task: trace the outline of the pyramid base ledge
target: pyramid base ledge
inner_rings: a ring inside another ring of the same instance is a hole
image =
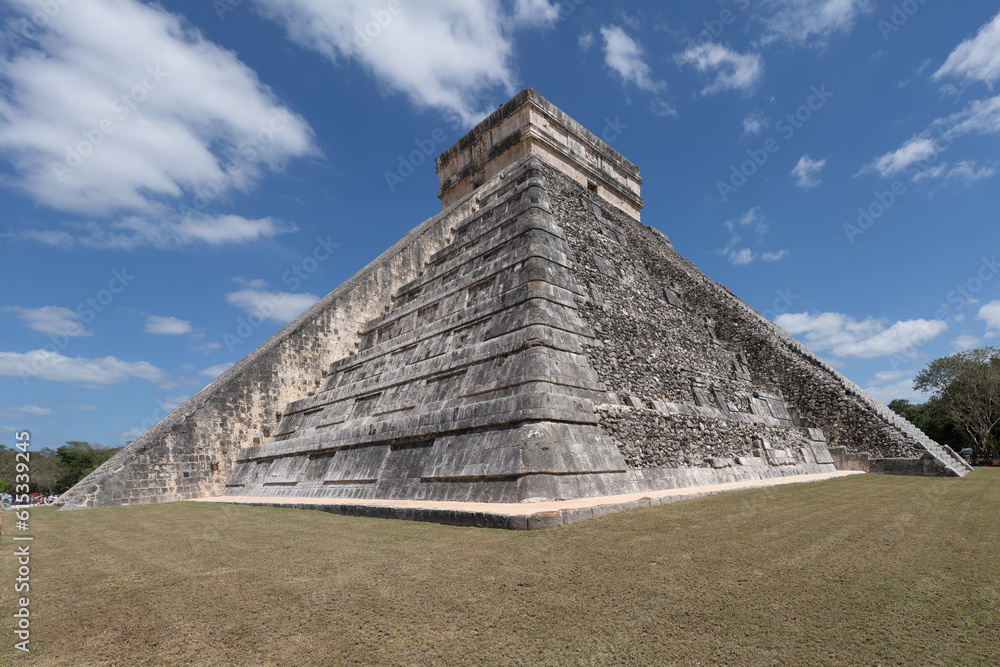
[[[596,496],[571,500],[552,501],[537,497],[521,503],[498,503],[367,498],[361,499],[310,497],[243,496],[221,496],[191,500],[186,502],[212,502],[252,506],[318,510],[345,516],[423,521],[459,526],[521,530],[552,528],[627,510],[652,507],[676,501],[725,492],[786,484],[822,481],[862,473],[855,471],[834,471],[806,474],[794,474],[623,494]]]

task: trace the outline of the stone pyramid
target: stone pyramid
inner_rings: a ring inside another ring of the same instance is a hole
[[[529,88],[506,103],[437,159],[443,209],[64,495],[64,509],[224,495],[369,499],[455,500],[509,503],[579,498],[849,469],[898,474],[965,475],[967,464],[887,409],[679,255],[663,233],[639,223],[641,179],[637,167]]]

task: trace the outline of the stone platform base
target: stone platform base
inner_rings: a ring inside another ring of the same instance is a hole
[[[678,500],[730,491],[796,483],[821,481],[861,473],[857,471],[839,471],[828,473],[788,476],[642,493],[595,497],[555,502],[523,503],[487,503],[417,500],[399,500],[222,496],[194,499],[187,502],[212,502],[245,505],[319,510],[340,515],[425,521],[450,525],[525,530],[550,528],[627,510],[664,504]]]

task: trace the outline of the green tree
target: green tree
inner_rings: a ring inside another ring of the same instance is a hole
[[[107,448],[80,441],[68,441],[65,445],[58,448],[56,454],[63,468],[63,472],[57,483],[60,492],[66,491],[94,470],[120,450],[120,448]]]
[[[53,493],[60,491],[58,481],[62,476],[64,471],[56,452],[49,448],[33,451],[29,450],[26,457],[21,451],[0,446],[0,492],[12,493],[16,483],[17,469],[17,463],[24,463],[27,457],[29,484],[29,492]],[[19,460],[18,454],[23,454]]]
[[[932,393],[932,401],[944,416],[959,430],[967,436],[974,450],[985,454],[995,450],[1000,434],[1000,349],[993,347],[985,347],[961,352],[934,360],[915,377],[914,386],[917,390]]]

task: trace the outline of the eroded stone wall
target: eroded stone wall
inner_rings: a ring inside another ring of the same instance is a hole
[[[222,494],[239,452],[244,448],[274,438],[285,405],[313,394],[324,382],[324,370],[333,362],[356,352],[364,324],[386,311],[397,288],[419,276],[431,256],[451,242],[453,224],[467,215],[475,203],[462,202],[419,226],[374,261],[248,355],[61,497],[66,509],[123,504],[159,502]]]
[[[675,250],[665,235],[627,216],[556,173],[549,172],[548,185],[556,218],[565,231],[576,256],[575,277],[590,290],[590,300],[580,309],[602,343],[588,349],[588,357],[603,382],[618,396],[619,402],[649,408],[658,402],[709,406],[734,413],[777,414],[781,403],[790,406],[788,416],[795,426],[822,428],[831,446],[844,445],[850,453],[866,452],[874,459],[891,457],[913,459],[928,451],[957,469],[964,467],[955,457],[841,376],[771,322],[764,319],[723,286],[714,283]],[[704,423],[693,429],[686,419],[658,417],[652,422],[630,425],[618,442],[633,465],[697,465],[725,452],[739,453],[756,427],[740,425],[729,433],[712,432]],[[667,422],[686,432],[692,448],[685,451]],[[786,439],[771,428],[759,434],[780,442]],[[609,420],[609,429],[623,429],[620,424]]]

